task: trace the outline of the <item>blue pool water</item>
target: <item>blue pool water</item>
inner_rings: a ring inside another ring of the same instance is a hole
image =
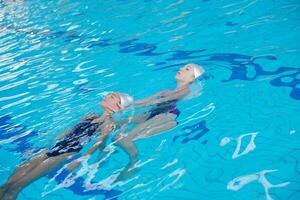
[[[58,169],[31,184],[22,191],[17,199],[45,199],[49,200],[72,199],[154,199],[167,200],[176,199],[251,200],[255,199],[294,200],[300,199],[300,30],[300,2],[296,0],[224,0],[220,1],[212,0],[147,0],[133,1],[119,0],[51,1],[18,0],[0,2],[0,185],[4,184],[16,167],[23,161],[30,158],[42,149],[52,147],[50,140],[73,124],[84,115],[91,112],[101,112],[98,103],[107,91],[119,91],[127,93],[138,99],[148,96],[158,91],[175,87],[174,74],[182,65],[191,62],[202,65],[206,72],[201,96],[179,102],[178,106],[181,111],[178,127],[154,137],[136,142],[140,155],[136,172],[124,182],[112,183],[112,179],[126,164],[128,159],[125,153],[113,145],[108,147],[112,152],[100,166],[93,164],[98,162],[96,158],[70,176]]]

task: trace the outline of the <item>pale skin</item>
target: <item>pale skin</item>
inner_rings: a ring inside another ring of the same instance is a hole
[[[124,136],[117,135],[114,139],[115,139],[117,145],[121,147],[128,155],[130,160],[124,170],[122,171],[117,179],[117,181],[127,178],[133,171],[134,166],[137,161],[138,151],[134,143],[136,141],[140,139],[147,138],[156,135],[173,128],[177,125],[176,119],[177,115],[170,113],[162,113],[155,116],[147,120],[148,115],[149,114],[145,113],[140,116],[136,117],[131,117],[121,122],[121,124],[128,123],[136,123],[137,125],[134,129],[124,134]],[[163,91],[158,93],[143,100],[135,101],[135,105],[134,107],[138,108],[161,104],[169,101],[181,99],[185,97],[189,94],[189,86],[195,79],[193,68],[196,65],[192,64],[188,64],[183,67],[177,72],[175,77],[177,84],[176,89]]]
[[[20,165],[9,178],[7,182],[0,189],[0,200],[15,200],[20,192],[27,186],[34,181],[45,175],[49,173],[56,168],[62,165],[63,163],[76,154],[76,152],[65,153],[52,157],[48,157],[45,150],[37,156],[26,162]],[[101,131],[95,144],[85,153],[78,159],[74,161],[67,165],[67,169],[70,171],[78,167],[83,159],[88,159],[96,150],[102,146],[110,132],[114,129],[114,123],[111,117],[113,113],[121,110],[120,99],[117,93],[113,93],[106,96],[101,103],[101,107],[103,108],[103,114],[99,117],[93,120],[91,123],[104,123],[95,131],[97,132]],[[72,131],[72,127],[64,133],[56,137],[58,139],[63,138]],[[87,116],[82,119],[90,119],[96,115],[92,114]]]

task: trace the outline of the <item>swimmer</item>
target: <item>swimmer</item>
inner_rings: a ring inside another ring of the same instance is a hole
[[[128,106],[132,100],[128,95],[114,92],[108,95],[106,95],[100,104],[103,110],[103,114],[100,116],[96,114],[90,114],[86,116],[71,128],[55,139],[62,139],[56,143],[53,148],[44,151],[37,156],[19,166],[9,178],[7,182],[0,188],[0,200],[15,200],[20,192],[31,183],[41,177],[44,176],[61,165],[70,158],[81,151],[81,150],[93,136],[98,137],[96,143],[85,153],[78,159],[67,165],[67,169],[71,171],[78,167],[83,159],[86,159],[98,149],[102,146],[110,132],[114,130],[115,124],[112,119],[112,115]]]
[[[176,106],[178,100],[188,96],[190,93],[190,89],[189,87],[196,79],[204,74],[204,69],[200,66],[196,64],[187,64],[179,70],[176,74],[175,78],[177,83],[177,87],[172,90],[168,90],[160,92],[148,98],[134,102],[134,107],[138,108],[150,106],[154,105],[154,107],[140,116],[136,117],[130,117],[119,124],[130,123],[136,123],[137,125],[135,128],[128,132],[123,135],[116,135],[114,139],[117,145],[124,149],[124,150],[129,156],[130,161],[125,169],[120,174],[117,180],[120,180],[127,177],[132,170],[132,168],[137,161],[138,150],[135,146],[134,141],[144,138],[150,137],[173,128],[177,125],[176,119],[180,113]]]

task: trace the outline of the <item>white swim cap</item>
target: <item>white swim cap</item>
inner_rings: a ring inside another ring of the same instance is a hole
[[[123,108],[129,107],[128,106],[133,103],[133,98],[130,96],[126,94],[119,93],[120,97],[121,105]]]
[[[200,66],[195,64],[193,64],[194,75],[195,79],[196,79],[202,75],[204,73],[204,69]]]

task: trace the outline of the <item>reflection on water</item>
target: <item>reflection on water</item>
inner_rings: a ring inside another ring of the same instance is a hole
[[[254,141],[258,133],[259,132],[256,132],[254,133],[243,134],[241,135],[237,138],[233,138],[225,137],[221,140],[220,145],[220,146],[224,146],[231,142],[231,141],[235,141],[237,143],[236,146],[234,153],[233,151],[232,159],[235,159],[239,157],[249,153],[249,152],[254,150],[256,147]],[[245,149],[241,152],[240,153],[241,149],[242,142],[244,137],[248,137],[246,136],[250,136],[251,138]]]
[[[270,189],[275,188],[279,188],[287,186],[291,182],[286,182],[278,184],[275,184],[275,185],[269,182],[267,178],[264,176],[268,173],[277,171],[279,170],[262,170],[262,171],[252,174],[238,177],[232,180],[228,183],[227,188],[229,190],[237,191],[244,187],[246,185],[250,183],[255,181],[259,182],[263,186],[266,197],[267,200],[271,200],[274,198],[271,198],[269,191]]]

